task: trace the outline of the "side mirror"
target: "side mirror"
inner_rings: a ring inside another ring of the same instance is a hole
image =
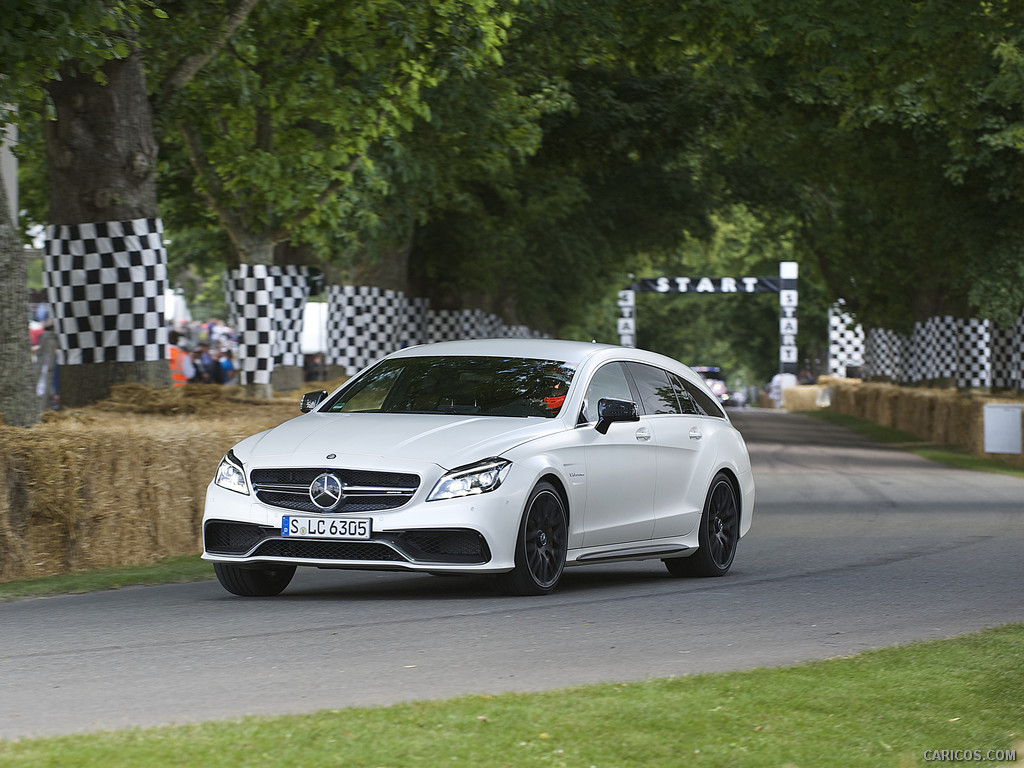
[[[303,394],[300,404],[300,409],[302,413],[307,413],[313,411],[328,395],[328,391],[323,390],[319,391]]]
[[[638,422],[640,418],[636,404],[630,401],[601,398],[598,403],[598,419],[595,428],[601,434],[607,434],[610,424],[618,422]]]

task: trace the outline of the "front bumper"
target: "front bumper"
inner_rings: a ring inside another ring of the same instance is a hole
[[[507,482],[494,492],[468,497],[426,502],[424,488],[403,508],[344,515],[370,518],[372,538],[363,540],[308,538],[282,535],[282,517],[295,512],[259,502],[254,496],[244,496],[211,483],[207,490],[203,532],[203,559],[213,562],[240,564],[285,564],[325,568],[464,573],[500,573],[514,568],[514,550],[526,494],[513,490],[514,485]]]

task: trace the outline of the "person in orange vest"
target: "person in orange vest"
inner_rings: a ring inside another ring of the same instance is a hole
[[[177,387],[185,385],[195,376],[195,368],[190,354],[179,346],[181,333],[171,330],[168,337],[168,350],[172,382],[173,386]]]

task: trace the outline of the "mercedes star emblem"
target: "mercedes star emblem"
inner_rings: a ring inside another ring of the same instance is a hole
[[[312,502],[319,508],[325,510],[333,509],[344,497],[343,485],[339,478],[332,473],[322,473],[314,479],[309,488],[309,495]]]

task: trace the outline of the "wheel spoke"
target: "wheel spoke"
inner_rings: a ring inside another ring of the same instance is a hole
[[[560,502],[552,494],[544,494],[537,497],[531,507],[527,518],[525,539],[527,564],[537,583],[543,586],[551,584],[559,575],[565,550],[565,524]]]
[[[723,567],[730,562],[737,537],[737,508],[734,492],[728,482],[720,482],[713,491],[707,523],[708,527],[708,540],[711,556],[716,564]]]

